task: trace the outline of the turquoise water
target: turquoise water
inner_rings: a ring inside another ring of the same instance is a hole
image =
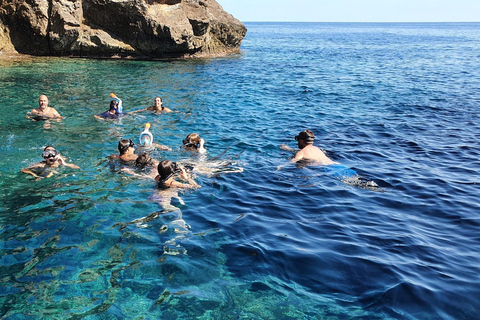
[[[241,54],[224,58],[184,61],[117,61],[56,58],[0,60],[0,112],[2,164],[0,168],[0,317],[7,319],[192,319],[326,319],[475,319],[480,310],[480,254],[479,178],[480,24],[329,24],[249,23]],[[216,174],[198,173],[196,179],[203,188],[182,193],[167,211],[158,202],[154,183],[117,172],[106,158],[117,151],[117,141],[123,137],[137,141],[145,123],[150,121],[156,142],[172,147],[173,151],[154,151],[155,158],[199,162],[221,168]],[[286,164],[292,154],[278,149],[282,143],[295,147],[294,135],[309,128],[318,136],[315,143],[334,159],[380,187],[375,189],[348,185],[320,167]],[[36,181],[19,170],[41,160],[42,147],[52,144],[80,170],[64,169],[52,177]],[[144,113],[110,122],[97,121],[92,116],[108,109],[110,91],[121,97],[126,112],[149,106],[158,94],[175,113],[160,115]],[[58,122],[32,122],[24,118],[43,93],[66,119]],[[179,150],[182,141],[189,132],[198,132],[206,141],[207,155],[205,160]],[[224,163],[244,168],[243,172],[223,173]],[[180,216],[188,226],[185,232],[174,231]]]

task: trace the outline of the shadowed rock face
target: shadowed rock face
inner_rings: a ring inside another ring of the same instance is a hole
[[[95,57],[130,56],[135,58],[160,58],[216,55],[238,51],[240,45],[246,33],[246,28],[242,23],[226,12],[222,8],[215,0],[0,0],[0,52],[40,55]]]

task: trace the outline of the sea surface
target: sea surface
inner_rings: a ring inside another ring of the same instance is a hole
[[[480,303],[480,23],[376,24],[296,23],[247,23],[248,32],[238,55],[212,59],[158,61],[96,60],[61,58],[0,58],[0,319],[479,319]],[[172,151],[150,150],[155,158],[189,163],[201,188],[180,193],[179,198],[162,195],[152,180],[129,175],[107,159],[116,152],[120,137],[136,141],[148,121],[156,142],[171,147]],[[318,165],[289,163],[294,154],[279,148],[282,143],[296,149],[295,135],[307,128],[316,134],[315,142],[330,158],[355,171],[364,183],[353,184]],[[19,171],[41,160],[42,149],[52,144],[72,163],[79,165],[80,169],[63,168],[50,178],[36,179]],[[169,114],[136,113],[117,121],[99,121],[92,116],[108,110],[110,91],[122,98],[125,113],[150,106],[158,95],[173,112]],[[24,115],[36,105],[40,93],[66,118],[60,121],[30,121]],[[193,131],[205,138],[207,153],[203,158],[181,150],[182,140]]]

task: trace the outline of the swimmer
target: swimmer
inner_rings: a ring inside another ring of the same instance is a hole
[[[24,169],[21,169],[21,172],[34,176],[35,178],[50,177],[54,174],[53,168],[57,168],[61,166],[65,166],[74,169],[79,169],[79,166],[66,162],[65,160],[55,148],[51,146],[47,146],[43,151],[42,156],[45,160],[40,163],[36,164]]]
[[[158,161],[154,159],[147,153],[143,153],[139,155],[135,161],[134,165],[136,169],[144,171],[144,174],[137,174],[133,168],[123,168],[119,171],[122,171],[131,175],[141,178],[147,178],[156,179],[154,178],[158,175],[157,174],[155,170],[149,170],[150,168],[154,168],[158,166],[159,161]]]
[[[165,150],[172,151],[170,150],[172,149],[167,146],[158,144],[153,142],[153,134],[149,131],[150,127],[150,123],[145,123],[145,128],[141,133],[139,137],[139,146],[143,147],[144,148],[156,148],[161,150]]]
[[[110,159],[119,159],[124,162],[128,162],[135,161],[138,157],[139,156],[133,152],[135,152],[134,143],[131,139],[121,139],[118,143],[118,147],[119,155],[112,155],[111,154]]]
[[[298,148],[301,150],[297,152],[295,156],[290,162],[297,162],[301,160],[306,160],[316,162],[316,164],[325,165],[338,164],[338,162],[335,162],[325,155],[325,154],[322,150],[312,144],[315,138],[315,137],[312,131],[308,130],[304,130],[297,135],[295,139],[298,143]],[[295,151],[295,150],[283,144],[280,148],[287,151]]]
[[[117,119],[124,116],[122,104],[122,100],[118,98],[115,94],[111,93],[110,95],[113,99],[112,101],[111,99],[109,110],[103,113],[96,115],[94,115],[95,118],[103,120],[106,119]]]
[[[183,141],[183,146],[186,150],[191,151],[196,151],[199,153],[206,153],[206,149],[204,148],[205,140],[201,138],[200,137],[197,133],[190,133]]]
[[[158,187],[163,189],[172,188],[186,188],[184,189],[193,188],[197,188],[202,187],[194,181],[185,171],[185,169],[177,165],[177,163],[169,160],[164,160],[159,163],[157,168],[158,174],[155,178],[158,184]],[[178,173],[180,178],[188,183],[182,183],[174,180],[176,173]]]
[[[51,107],[48,106],[49,100],[48,102],[48,97],[45,95],[40,95],[39,100],[38,98],[39,107],[31,110],[31,111],[27,113],[26,118],[36,120],[58,119],[62,119],[65,118],[61,116],[55,108]]]
[[[159,97],[155,97],[154,100],[154,105],[146,108],[130,112],[129,114],[130,114],[147,111],[152,111],[158,114],[165,113],[169,113],[173,111],[167,107],[163,106],[163,102],[161,98]]]

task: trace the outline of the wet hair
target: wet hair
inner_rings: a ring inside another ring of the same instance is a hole
[[[177,163],[169,160],[163,160],[158,164],[157,169],[159,177],[160,177],[159,184],[162,184],[174,174],[181,171]]]
[[[308,130],[305,130],[301,132],[296,136],[295,135],[295,140],[297,141],[301,140],[305,141],[305,143],[309,144],[313,144],[315,137],[312,131]]]
[[[154,159],[147,153],[142,153],[144,154],[140,154],[135,161],[135,166],[139,168],[143,168],[147,166],[152,166],[154,163]]]
[[[134,146],[134,144],[132,140],[130,139],[121,139],[118,144],[118,148],[120,155],[121,155],[125,154],[128,149],[129,148]]]
[[[196,150],[199,148],[200,140],[201,140],[200,136],[196,133],[192,133],[188,135],[187,136],[183,141],[183,145],[185,149],[190,150]]]
[[[112,100],[110,103],[110,109],[108,110],[113,110],[117,111],[118,109],[119,102],[116,100]]]

